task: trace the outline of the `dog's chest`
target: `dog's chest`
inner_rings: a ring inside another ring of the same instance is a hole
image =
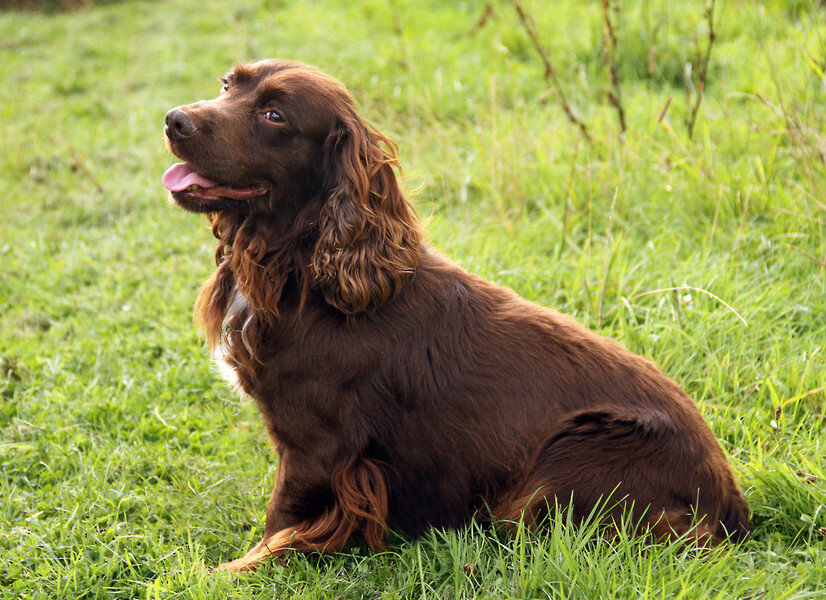
[[[243,395],[247,394],[242,385],[238,370],[237,363],[232,359],[233,349],[233,338],[238,338],[238,335],[230,335],[230,330],[234,328],[240,335],[241,343],[244,343],[245,329],[252,317],[252,311],[248,301],[240,291],[235,288],[232,293],[230,302],[223,319],[221,341],[212,349],[212,360],[219,375],[234,389]]]
[[[235,368],[231,363],[225,350],[222,345],[216,347],[212,353],[212,357],[213,363],[219,375],[235,390],[243,394],[244,392],[241,387],[239,377]]]

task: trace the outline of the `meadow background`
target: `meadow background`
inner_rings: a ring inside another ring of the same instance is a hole
[[[517,12],[508,1],[367,0],[286,2],[277,0],[49,1],[6,0],[0,17],[0,598],[43,598],[816,598],[826,596],[826,350],[825,236],[826,10],[812,0],[718,0],[713,17],[715,36],[692,137],[686,123],[701,90],[700,68],[710,40],[705,1],[629,0],[609,13],[617,42],[606,54],[603,4],[595,0],[526,0],[520,4],[532,20],[573,112],[588,128],[591,144],[569,119]],[[173,160],[163,148],[162,125],[168,108],[218,94],[217,77],[238,61],[280,56],[314,64],[347,83],[367,119],[398,141],[405,178],[433,244],[468,269],[566,313],[655,361],[693,396],[732,460],[753,511],[754,533],[748,543],[705,554],[628,539],[605,540],[562,523],[512,539],[477,526],[462,532],[433,531],[419,542],[400,542],[376,556],[356,546],[333,557],[295,556],[239,578],[209,570],[257,542],[276,465],[254,407],[238,399],[214,375],[189,315],[198,287],[212,269],[212,237],[200,220],[168,204],[159,177]],[[624,135],[609,93],[620,98],[628,124]]]

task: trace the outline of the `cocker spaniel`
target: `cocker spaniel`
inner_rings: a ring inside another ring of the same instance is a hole
[[[238,388],[257,402],[280,461],[267,513],[264,538],[242,558],[222,565],[231,570],[247,569],[286,549],[336,552],[354,535],[373,549],[381,549],[389,529],[414,537],[430,526],[459,527],[473,518],[508,523],[524,517],[529,524],[559,505],[581,520],[607,497],[617,499],[608,514],[631,511],[645,533],[662,539],[684,534],[705,545],[744,537],[749,529],[748,509],[723,451],[690,397],[653,364],[555,311],[521,299],[511,291],[469,273],[425,245],[416,213],[396,182],[397,146],[363,121],[343,84],[313,68],[292,62],[270,60],[238,66],[224,78],[218,98],[169,110],[165,130],[168,148],[185,162],[173,165],[162,178],[175,203],[189,211],[208,214],[217,241],[216,270],[202,288],[195,310],[215,359]]]

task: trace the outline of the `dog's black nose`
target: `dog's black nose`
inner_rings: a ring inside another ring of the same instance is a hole
[[[176,108],[169,111],[166,115],[165,122],[166,126],[165,130],[168,137],[173,140],[177,140],[183,138],[193,135],[197,131],[197,127],[188,114],[180,109]]]

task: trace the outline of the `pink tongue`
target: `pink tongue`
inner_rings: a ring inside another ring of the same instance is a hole
[[[202,188],[209,188],[219,185],[197,173],[188,163],[175,163],[164,174],[162,179],[164,187],[173,192],[179,192],[184,190],[195,183]]]

